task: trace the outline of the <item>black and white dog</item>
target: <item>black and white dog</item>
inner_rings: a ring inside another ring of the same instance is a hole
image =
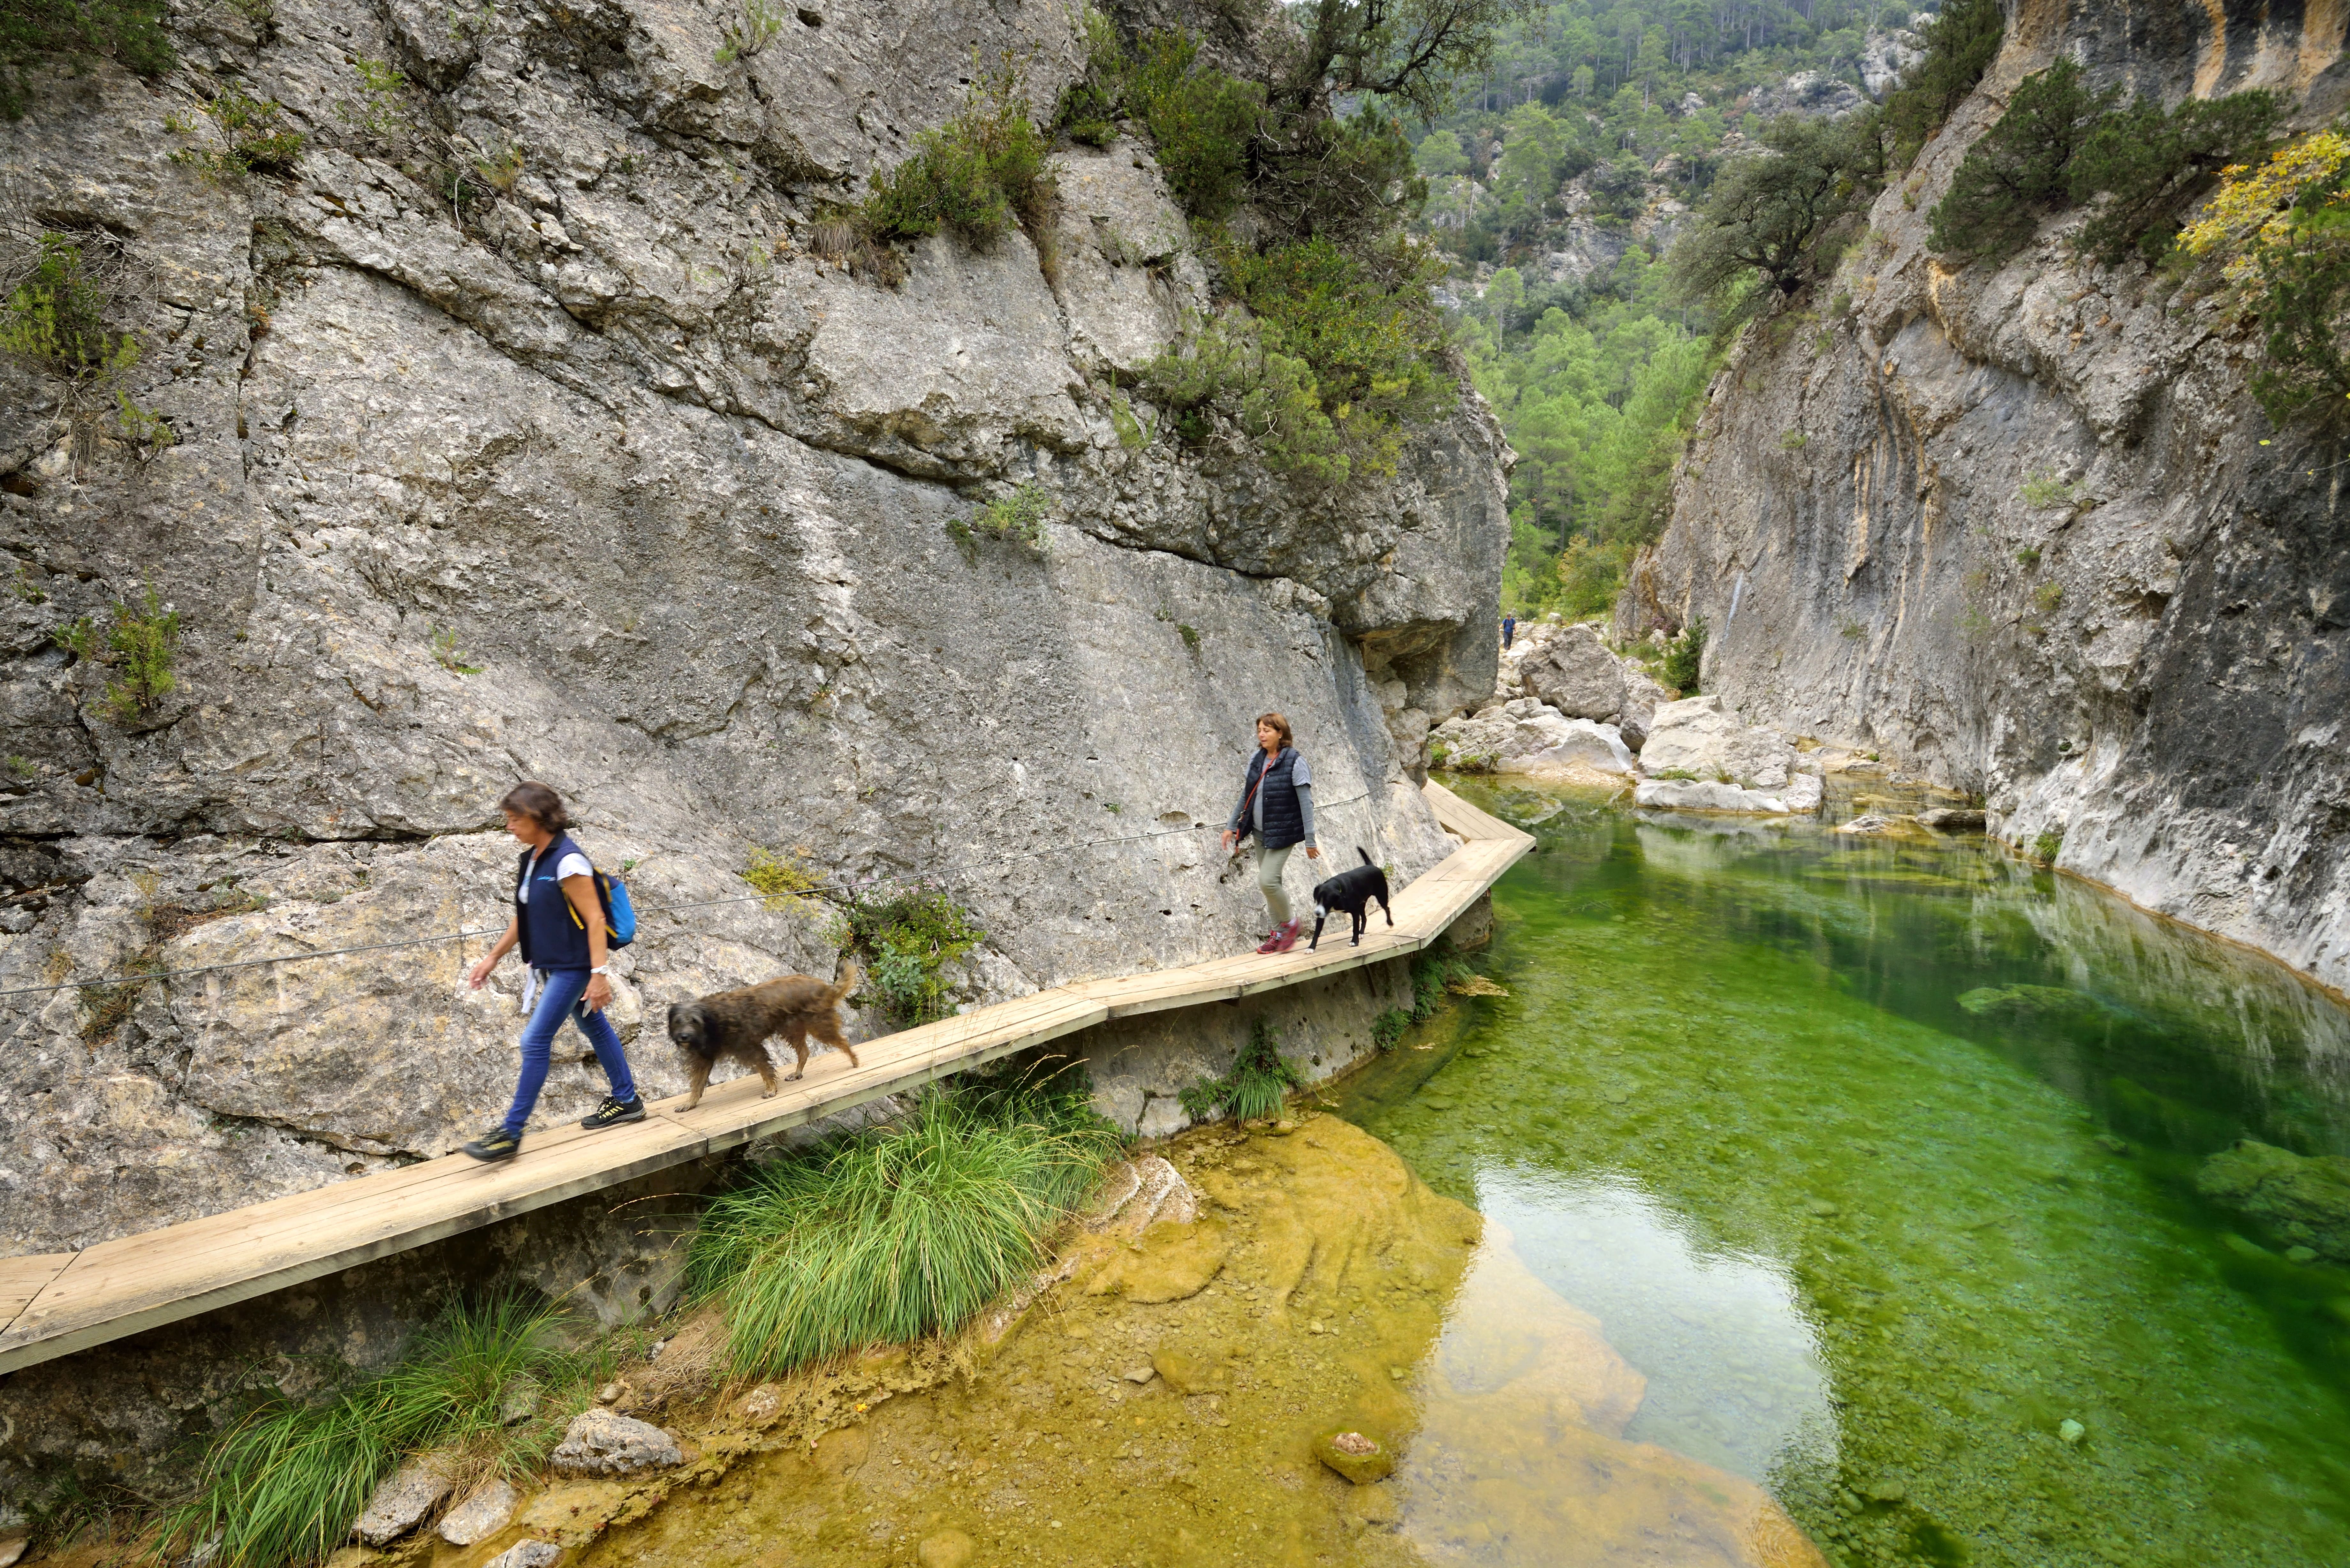
[[[1315,886],[1313,895],[1317,915],[1308,950],[1315,949],[1330,912],[1344,910],[1352,917],[1351,945],[1358,945],[1367,922],[1367,907],[1376,898],[1390,928],[1394,925],[1386,875],[1358,845],[1357,851],[1364,865],[1336,875]]]

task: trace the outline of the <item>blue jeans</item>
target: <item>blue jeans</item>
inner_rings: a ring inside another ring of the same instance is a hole
[[[587,1037],[607,1075],[613,1098],[625,1104],[638,1097],[621,1042],[605,1012],[588,1011],[582,999],[592,975],[587,971],[548,971],[521,1041],[522,1068],[515,1094],[504,1124],[506,1134],[519,1138],[541,1092],[548,1072],[553,1040],[567,1014]]]

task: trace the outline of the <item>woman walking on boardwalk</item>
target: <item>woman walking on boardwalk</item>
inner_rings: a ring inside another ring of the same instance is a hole
[[[558,794],[542,783],[524,782],[508,792],[499,804],[507,828],[525,847],[518,861],[511,923],[490,952],[469,970],[465,981],[479,990],[505,953],[519,945],[529,973],[522,1001],[528,1018],[521,1041],[522,1070],[511,1106],[501,1127],[463,1147],[464,1153],[484,1162],[509,1159],[520,1150],[520,1137],[547,1076],[552,1042],[567,1016],[588,1036],[611,1089],[598,1110],[580,1123],[591,1130],[644,1120],[645,1115],[618,1033],[603,1011],[610,1000],[606,924],[591,864],[567,836],[567,812]]]
[[[1252,833],[1259,839],[1258,881],[1274,929],[1256,950],[1261,953],[1287,952],[1296,940],[1302,921],[1294,916],[1281,880],[1292,849],[1303,843],[1309,859],[1319,858],[1315,840],[1310,770],[1305,757],[1294,747],[1291,727],[1283,714],[1271,711],[1256,720],[1257,752],[1253,753],[1241,798],[1222,837],[1226,849]]]

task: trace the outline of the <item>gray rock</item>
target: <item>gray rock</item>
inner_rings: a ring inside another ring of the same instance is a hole
[[[438,1532],[448,1542],[460,1547],[470,1546],[496,1533],[512,1519],[520,1501],[515,1488],[503,1478],[493,1478],[475,1487],[442,1519]]]
[[[1785,738],[1771,729],[1748,725],[1726,706],[1716,693],[1661,704],[1654,711],[1641,755],[1641,772],[1651,776],[1663,772],[1684,772],[1750,790],[1780,791],[1796,773],[1798,754]]]
[[[1986,824],[1986,814],[1981,808],[1938,807],[1918,813],[1916,820],[1926,826],[1947,831],[1982,830]]]
[[[1290,714],[1315,764],[1327,827],[1412,878],[1451,848],[1416,790],[1426,723],[1491,691],[1509,452],[1479,399],[1411,434],[1394,475],[1330,497],[1235,452],[1192,452],[1123,376],[1166,348],[1205,298],[1206,273],[1152,159],[1135,142],[1058,152],[1055,278],[1021,234],[981,253],[940,238],[912,249],[904,287],[886,288],[817,254],[805,192],[856,187],[958,109],[972,60],[1017,57],[1044,110],[1083,67],[1074,12],[894,0],[721,66],[717,11],[620,5],[582,14],[576,52],[548,57],[522,10],[484,8],[458,38],[433,7],[403,0],[275,36],[263,78],[310,149],[286,180],[206,184],[158,154],[161,114],[144,85],[107,65],[7,129],[7,201],[54,223],[123,235],[152,277],[117,313],[149,348],[121,390],[172,421],[178,443],[147,462],[112,444],[72,474],[48,390],[0,367],[0,516],[36,597],[0,594],[0,747],[36,773],[1,799],[7,890],[47,863],[66,885],[5,940],[11,984],[338,949],[478,925],[512,865],[490,804],[520,774],[567,791],[585,848],[608,865],[631,859],[646,931],[617,963],[612,1016],[631,1043],[677,998],[837,963],[820,919],[750,905],[658,913],[735,894],[750,846],[804,845],[820,871],[934,875],[992,934],[957,979],[959,1002],[1237,950],[1262,906],[1211,850],[1251,738],[1230,697],[1243,682]],[[461,994],[454,977],[479,940],[151,985],[110,1030],[73,991],[12,1015],[0,1075],[15,1148],[0,1193],[12,1248],[55,1252],[450,1151],[510,1093],[516,976]],[[408,132],[372,139],[337,119],[355,57],[403,61],[417,117],[523,169],[462,214],[413,182]],[[54,633],[152,584],[184,628],[170,701],[130,723],[103,715],[108,671],[62,656]],[[983,541],[967,559],[948,528],[1024,483],[1048,496],[1047,552]],[[593,1107],[600,1075],[564,1062],[540,1107],[554,1126]],[[683,1087],[671,1051],[635,1050],[648,1094]],[[1160,831],[1113,864],[1083,844]]]
[[[2350,987],[2350,843],[2338,807],[2350,794],[2350,678],[2332,451],[2314,424],[2272,429],[2248,384],[2266,361],[2255,345],[2222,348],[2216,306],[2193,306],[2073,250],[2083,211],[2054,216],[2010,258],[1952,270],[1931,244],[1931,216],[1971,146],[2002,112],[2010,88],[1996,72],[1952,116],[1904,180],[1886,188],[1824,297],[1850,310],[1804,341],[1743,340],[1698,424],[1661,540],[1634,561],[1615,628],[1620,639],[1701,616],[1711,627],[1704,684],[1752,714],[1798,732],[1859,737],[1903,773],[1985,795],[1996,831],[2019,846],[2062,828],[2064,868],[2115,888],[2138,905],[2266,950],[2337,990]],[[2035,48],[2166,101],[2250,87],[2251,55],[2220,67],[2192,33],[2133,34],[2112,6],[2072,6],[2036,36]],[[2313,124],[2335,113],[2332,81],[2279,78],[2293,112]],[[2335,56],[2339,41],[2290,20],[2269,47]]]
[[[2254,1220],[2293,1245],[2305,1247],[2338,1263],[2350,1264],[2350,1155],[2305,1156],[2246,1138],[2207,1159],[2198,1172],[2196,1189],[2206,1197]]]
[[[1578,624],[1559,628],[1540,628],[1535,646],[1517,661],[1519,690],[1565,715],[1616,725],[1627,749],[1641,751],[1654,709],[1670,694],[1637,664],[1610,653],[1591,626]]]
[[[1638,805],[1663,809],[1774,815],[1808,814],[1818,809],[1824,790],[1818,776],[1800,774],[1777,791],[1752,789],[1710,780],[1642,779],[1634,790],[1635,801]]]
[[[454,1486],[448,1457],[431,1453],[409,1459],[378,1486],[353,1526],[353,1532],[366,1545],[381,1547],[416,1529],[449,1495]]]
[[[484,1568],[548,1568],[562,1555],[562,1549],[555,1543],[539,1541],[525,1541],[490,1560]]]
[[[1591,771],[1611,774],[1630,774],[1635,764],[1616,727],[1563,716],[1541,701],[1522,697],[1469,717],[1451,719],[1430,732],[1431,757],[1440,746],[1451,765],[1475,771],[1537,774]]]
[[[669,1432],[640,1420],[599,1408],[588,1410],[573,1419],[549,1460],[554,1469],[567,1473],[619,1475],[682,1464],[682,1454]]]

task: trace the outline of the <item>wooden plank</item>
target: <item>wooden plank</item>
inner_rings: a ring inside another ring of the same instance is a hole
[[[0,1333],[4,1333],[48,1283],[74,1261],[75,1254],[69,1252],[23,1256],[0,1261]]]
[[[1530,837],[1432,784],[1424,792],[1440,823],[1464,843],[1394,898],[1394,927],[1376,918],[1359,948],[1329,940],[1320,950],[1232,955],[1175,969],[1060,986],[889,1036],[860,1048],[861,1066],[833,1052],[812,1058],[806,1075],[768,1100],[754,1075],[715,1086],[691,1112],[678,1098],[654,1105],[646,1122],[595,1134],[573,1126],[533,1133],[521,1158],[488,1168],[458,1154],[102,1243],[80,1252],[0,1261],[0,1374],[286,1287],[620,1183],[893,1094],[1113,1018],[1262,992],[1409,954],[1428,945],[1534,843]]]
[[[99,1244],[79,1253],[0,1336],[0,1374],[285,1288],[617,1184],[680,1162],[668,1148],[614,1165],[582,1144],[567,1157],[539,1162],[527,1186],[508,1181],[487,1182],[473,1193],[452,1189],[439,1204],[392,1203],[356,1210],[337,1227],[245,1239],[245,1210]],[[516,1170],[510,1165],[478,1168],[486,1177]],[[682,1146],[693,1140],[671,1127],[668,1141]]]

